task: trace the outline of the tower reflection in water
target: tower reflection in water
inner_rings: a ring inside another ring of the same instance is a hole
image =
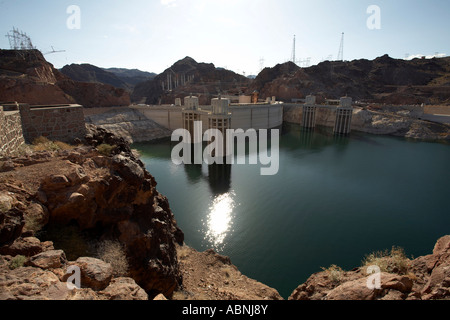
[[[209,247],[213,247],[217,251],[223,250],[226,244],[226,239],[233,231],[234,210],[236,206],[235,199],[236,195],[231,189],[231,174],[232,166],[227,164],[219,165],[220,164],[207,165],[207,174],[203,169],[203,165],[185,165],[185,171],[189,181],[196,182],[204,178],[208,182],[211,192],[211,201],[209,207],[207,208],[205,218],[203,219],[204,231],[204,240],[207,241]]]
[[[230,191],[231,185],[231,165],[224,164],[222,165],[214,164],[208,166],[208,179],[212,194],[212,202],[209,208],[205,224],[206,230],[205,238],[215,249],[220,250],[225,246],[225,242],[226,236],[232,232],[233,222],[234,216],[233,211],[235,207],[235,196],[234,192]]]

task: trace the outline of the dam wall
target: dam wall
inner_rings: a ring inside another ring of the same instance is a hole
[[[231,129],[240,129],[247,130],[252,128],[257,130],[275,128],[282,125],[283,121],[283,105],[246,105],[242,106],[236,105],[232,105],[228,108],[231,115]],[[150,107],[138,106],[132,106],[131,108],[139,112],[147,118],[152,120],[160,125],[173,131],[177,129],[183,128],[182,115],[182,107],[148,106]],[[208,130],[208,116],[211,110],[210,106],[201,107],[199,111],[204,131]]]

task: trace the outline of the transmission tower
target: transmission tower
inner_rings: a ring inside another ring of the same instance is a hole
[[[337,58],[337,61],[344,61],[344,33],[342,33],[342,35],[339,51]]]
[[[35,48],[32,43],[30,37],[25,33],[13,27],[13,28],[14,29],[7,33],[6,37],[9,39],[10,49],[13,50],[31,50],[35,49]]]
[[[291,61],[294,63],[296,63],[296,37],[294,34],[293,45],[292,54]]]
[[[259,62],[259,66],[260,68],[259,72],[261,72],[264,68],[265,59],[264,58],[260,58]]]

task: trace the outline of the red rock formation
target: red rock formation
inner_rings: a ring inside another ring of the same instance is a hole
[[[77,103],[86,107],[99,107],[122,106],[130,104],[130,98],[128,93],[123,89],[119,89],[112,86],[96,83],[85,83],[73,81],[58,71],[49,63],[45,59],[41,53],[37,50],[24,51],[18,50],[0,50],[0,101],[16,101],[36,105]]]

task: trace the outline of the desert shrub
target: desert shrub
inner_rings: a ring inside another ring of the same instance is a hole
[[[111,264],[113,271],[114,276],[120,277],[128,274],[129,265],[125,251],[121,243],[117,241],[106,240],[101,242],[97,246],[97,257],[105,262]]]
[[[36,138],[35,138],[32,143],[35,146],[43,144],[46,144],[52,142],[49,139],[43,136],[41,136]]]
[[[408,267],[409,260],[406,255],[403,249],[398,247],[393,246],[390,252],[388,250],[375,252],[368,255],[364,258],[363,263],[363,267],[366,267],[375,265],[379,267],[382,272],[395,273],[402,274],[406,274]]]
[[[98,146],[97,145],[97,149],[99,153],[105,156],[110,156],[112,152],[116,147],[117,146],[112,146],[108,144],[102,144]]]
[[[75,148],[75,147],[66,143],[59,141],[55,141],[54,143],[59,149],[60,150],[71,150]]]
[[[327,274],[329,280],[336,284],[341,282],[343,278],[344,274],[344,270],[342,268],[335,265],[331,265],[331,266],[327,268],[323,268],[322,266],[322,270]]]
[[[11,259],[11,260],[9,264],[9,268],[12,270],[21,267],[23,267],[27,259],[25,256],[21,255],[18,255]]]
[[[35,151],[51,151],[66,150],[70,150],[74,149],[74,146],[72,146],[66,143],[59,141],[52,141],[45,137],[41,136],[33,140],[33,144],[32,142],[34,152]]]

